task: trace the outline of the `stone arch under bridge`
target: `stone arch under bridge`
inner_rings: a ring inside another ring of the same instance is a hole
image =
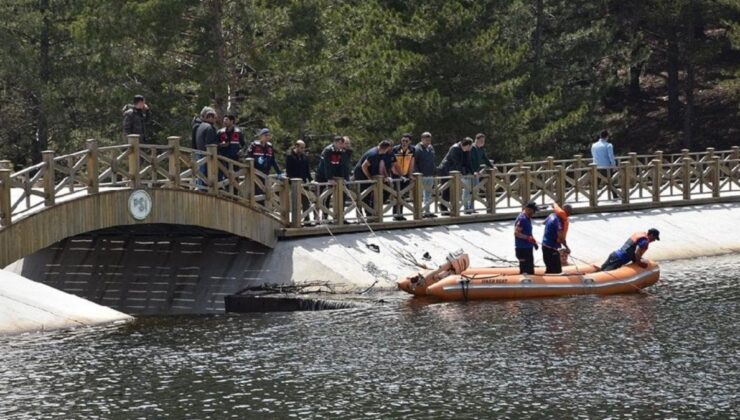
[[[194,226],[221,231],[251,240],[271,248],[277,243],[277,232],[281,225],[275,218],[235,201],[187,190],[149,189],[144,190],[151,199],[151,211],[141,220],[135,219],[129,208],[129,199],[136,190],[120,189],[82,196],[46,207],[23,218],[0,230],[0,267],[4,267],[24,257],[62,240],[85,233],[118,226],[149,224],[164,224]]]

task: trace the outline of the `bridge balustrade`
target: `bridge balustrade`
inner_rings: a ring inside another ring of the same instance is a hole
[[[167,146],[140,144],[137,136],[129,136],[128,144],[100,147],[95,140],[87,140],[87,150],[61,156],[45,150],[42,162],[13,173],[9,161],[0,161],[0,227],[8,226],[14,221],[65,200],[116,189],[177,189],[195,191],[242,203],[277,220],[289,231],[321,230],[325,224],[338,226],[369,223],[378,225],[395,223],[409,225],[433,223],[425,219],[422,176],[414,173],[408,183],[377,177],[371,180],[349,181],[338,179],[322,183],[304,183],[300,180],[268,176],[255,169],[253,160],[235,161],[218,155],[216,145],[209,145],[206,152],[181,146],[181,137],[169,137]],[[706,151],[666,154],[662,152],[646,155],[631,154],[617,157],[618,167],[600,171],[590,159],[577,154],[571,159],[555,159],[551,157],[541,161],[504,163],[481,169],[476,177],[453,171],[447,176],[435,176],[431,185],[432,201],[429,207],[434,214],[449,216],[449,221],[482,220],[496,216],[516,214],[525,203],[532,201],[545,205],[553,202],[570,203],[580,212],[619,210],[704,202],[731,201],[740,198],[740,147],[734,146],[731,150],[717,151],[709,147]],[[398,206],[408,222],[393,222],[394,210]]]

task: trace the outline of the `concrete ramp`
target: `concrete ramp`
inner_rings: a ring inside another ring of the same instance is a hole
[[[0,270],[0,335],[93,325],[133,319],[128,315],[30,280],[5,270]]]

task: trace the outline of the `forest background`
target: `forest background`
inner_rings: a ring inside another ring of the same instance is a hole
[[[85,139],[96,138],[103,144],[122,143],[122,108],[136,94],[145,95],[153,113],[149,135],[154,143],[165,144],[167,136],[181,135],[189,145],[191,119],[205,105],[213,106],[221,113],[234,112],[250,140],[258,127],[271,127],[277,149],[284,152],[297,137],[305,139],[314,158],[334,134],[349,135],[360,152],[384,138],[398,139],[403,132],[432,131],[438,155],[464,136],[487,133],[489,156],[501,161],[588,153],[588,146],[603,128],[610,129],[617,153],[736,146],[740,129],[740,0],[233,0],[3,0],[0,9],[0,156],[21,166],[40,161],[41,150],[52,149],[61,154],[83,149]]]

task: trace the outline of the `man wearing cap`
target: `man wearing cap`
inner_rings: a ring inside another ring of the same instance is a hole
[[[432,144],[432,136],[430,132],[424,132],[421,136],[420,142],[416,144],[414,154],[415,172],[422,173],[423,197],[423,217],[427,218],[436,217],[436,215],[430,211],[434,182],[434,177],[436,168],[435,157],[435,152]]]
[[[644,268],[647,267],[647,263],[642,260],[642,257],[647,250],[650,243],[656,240],[660,240],[659,236],[660,234],[658,230],[654,228],[650,228],[647,232],[636,232],[627,240],[621,248],[611,253],[607,259],[601,267],[602,271],[614,270],[628,263],[633,262]]]
[[[515,222],[515,250],[516,256],[519,262],[520,274],[534,274],[534,262],[533,249],[538,249],[538,244],[536,240],[532,235],[532,224],[531,219],[538,209],[534,202],[528,202],[524,207]]]
[[[270,169],[274,168],[277,175],[281,175],[281,171],[275,158],[275,153],[272,145],[270,142],[272,135],[268,128],[262,128],[258,134],[258,140],[251,143],[247,149],[246,157],[254,159],[255,168],[264,174],[269,176]]]
[[[546,268],[545,274],[556,274],[562,272],[562,264],[560,258],[560,250],[563,246],[566,252],[570,252],[566,239],[568,227],[569,217],[572,213],[572,207],[568,204],[561,207],[555,204],[553,213],[549,215],[545,222],[545,229],[542,241],[542,253]]]

